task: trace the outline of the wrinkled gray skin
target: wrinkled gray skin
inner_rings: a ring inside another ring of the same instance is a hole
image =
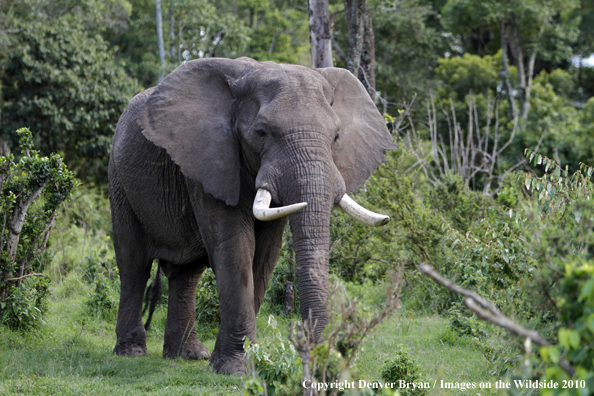
[[[244,336],[256,340],[256,316],[279,253],[286,218],[264,222],[255,219],[252,210],[256,190],[262,187],[271,193],[274,206],[307,202],[307,207],[288,216],[293,236],[296,256],[302,318],[316,323],[314,338],[318,341],[327,322],[329,227],[331,209],[345,194],[358,188],[384,160],[384,151],[396,148],[384,122],[360,82],[346,70],[333,68],[312,70],[302,66],[260,63],[244,57],[236,60],[212,58],[188,62],[178,68],[158,85],[135,96],[117,124],[109,166],[109,192],[112,211],[115,252],[121,280],[121,294],[116,331],[117,335],[116,354],[136,356],[147,354],[146,338],[141,316],[142,300],[153,260],[158,259],[169,282],[169,300],[163,355],[170,358],[208,359],[216,372],[238,374],[247,372],[242,350]],[[213,354],[198,340],[195,329],[195,299],[197,283],[204,270],[210,266],[216,275],[220,305],[221,322]]]

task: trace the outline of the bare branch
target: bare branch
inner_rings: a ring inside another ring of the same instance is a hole
[[[530,330],[518,324],[501,313],[495,306],[495,305],[478,294],[463,287],[457,285],[450,280],[442,276],[430,266],[427,264],[422,264],[418,270],[423,274],[429,277],[449,290],[458,294],[465,296],[463,303],[481,319],[503,328],[515,335],[530,339],[540,346],[547,347],[552,345],[535,330]],[[561,357],[559,360],[559,365],[571,378],[575,372],[575,370],[568,361]]]
[[[40,273],[31,273],[33,274],[29,274],[14,278],[10,278],[5,280],[5,282],[11,281],[15,281],[23,279],[28,277],[37,276],[45,276],[44,274]]]

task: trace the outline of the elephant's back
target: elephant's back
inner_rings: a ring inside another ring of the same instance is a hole
[[[115,132],[110,159],[110,198],[114,207],[114,201],[126,200],[118,205],[129,206],[150,238],[157,256],[172,262],[191,260],[204,251],[199,231],[186,188],[185,179],[178,166],[174,164],[165,150],[156,146],[145,138],[137,120],[153,88],[151,88],[136,95],[120,118]]]

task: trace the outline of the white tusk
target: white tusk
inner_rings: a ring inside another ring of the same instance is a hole
[[[271,208],[270,209],[271,195],[267,190],[262,189],[258,189],[254,202],[253,209],[254,216],[259,220],[266,221],[274,220],[285,216],[301,209],[308,204],[304,202],[281,207]]]
[[[341,200],[338,204],[341,209],[346,213],[352,217],[366,225],[371,226],[382,226],[388,223],[391,217],[384,215],[378,214],[370,211],[366,209],[357,203],[346,194],[345,194]]]

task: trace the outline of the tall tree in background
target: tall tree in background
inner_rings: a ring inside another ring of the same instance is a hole
[[[330,20],[329,5],[328,0],[308,0],[309,21],[310,33],[311,52],[312,68],[333,67],[332,48],[332,24]]]
[[[159,74],[158,81],[159,83],[163,80],[165,71],[165,62],[164,45],[163,34],[162,21],[161,4],[160,0],[156,0],[156,17],[157,31],[158,43],[159,57],[161,65],[161,70]]]
[[[375,100],[376,89],[375,85],[375,43],[372,20],[369,7],[366,0],[344,0],[344,5],[349,36],[349,42],[347,62],[347,69],[357,76],[367,90],[373,100]]]
[[[492,0],[488,1],[476,0],[449,0],[443,8],[444,25],[452,32],[461,36],[462,40],[474,31],[490,29],[492,37],[499,35],[502,54],[500,75],[501,89],[507,96],[511,115],[515,119],[526,119],[528,115],[536,62],[540,60],[556,66],[570,58],[572,54],[571,45],[578,39],[580,18],[572,12],[581,5],[577,0],[544,0],[540,1],[526,0]],[[517,83],[513,84],[510,79],[509,64],[517,67]]]

